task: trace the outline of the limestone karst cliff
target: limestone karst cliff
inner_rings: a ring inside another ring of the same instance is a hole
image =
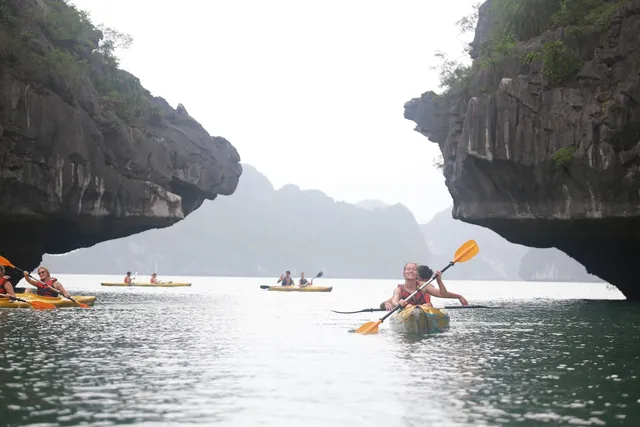
[[[114,49],[128,38],[114,30],[96,28],[84,14],[62,0],[0,0],[0,218],[2,226],[0,253],[26,270],[35,267],[44,253],[61,253],[157,227],[165,227],[179,221],[199,207],[204,200],[234,193],[242,170],[237,150],[224,138],[211,136],[180,104],[176,110],[161,98],[152,96],[134,76],[118,68]]]
[[[514,0],[490,0],[481,5],[471,52],[473,66],[457,68],[449,77],[447,90],[441,94],[427,92],[405,104],[405,117],[417,124],[415,129],[440,146],[443,155],[446,184],[454,200],[453,216],[464,221],[488,227],[512,242],[534,247],[556,247],[583,264],[589,272],[618,287],[628,299],[640,300],[640,288],[634,266],[640,234],[640,1]]]

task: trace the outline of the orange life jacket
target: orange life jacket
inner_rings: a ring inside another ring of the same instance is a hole
[[[5,285],[7,283],[9,283],[10,277],[8,276],[2,276],[4,277],[0,277],[0,293],[4,294],[7,293],[8,293],[8,291]]]
[[[59,295],[58,292],[56,292],[50,289],[39,281],[38,281],[36,285],[37,289],[37,294],[41,296],[56,297]],[[46,285],[53,287],[53,284],[58,280],[55,278],[49,278],[46,282],[45,280]]]
[[[431,304],[430,296],[425,290],[419,290],[413,297],[411,301],[406,302],[414,305]],[[412,294],[406,290],[402,284],[397,286],[402,290],[400,295],[401,299],[405,300]]]

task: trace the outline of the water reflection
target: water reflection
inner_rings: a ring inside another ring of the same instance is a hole
[[[563,302],[547,304],[527,304],[508,311],[476,312],[472,316],[452,315],[452,331],[441,335],[436,339],[395,338],[398,359],[406,376],[411,379],[403,390],[406,413],[412,413],[428,404],[429,411],[438,414],[441,423],[453,425],[494,425],[499,424],[538,425],[542,422],[565,423],[583,425],[609,425],[632,419],[637,421],[640,414],[637,389],[640,385],[636,375],[638,367],[637,344],[640,335],[636,326],[638,315],[633,305],[616,304],[618,309],[609,310],[609,302]]]

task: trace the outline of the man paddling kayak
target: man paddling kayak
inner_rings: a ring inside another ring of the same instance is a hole
[[[284,275],[285,276],[281,275],[278,280],[277,283],[281,283],[282,281],[282,286],[293,286],[294,284],[293,278],[289,275],[291,274],[289,270],[287,270]]]
[[[26,281],[37,288],[35,292],[34,290],[29,288],[25,289],[25,293],[36,293],[41,296],[58,297],[58,292],[51,290],[48,286],[52,287],[61,293],[66,297],[69,298],[69,294],[60,282],[55,278],[51,277],[49,270],[45,267],[41,266],[37,268],[37,273],[40,277],[40,281],[34,279],[30,277],[28,272],[24,271],[24,276]]]
[[[405,284],[399,284],[394,291],[393,296],[386,301],[381,303],[380,307],[390,311],[399,304],[403,307],[409,304],[414,305],[421,305],[425,304],[432,307],[430,296],[442,298],[457,298],[463,306],[469,305],[467,301],[462,295],[453,293],[448,291],[441,278],[441,273],[438,271],[435,272],[438,289],[430,284],[425,287],[413,297],[411,301],[408,302],[404,300],[422,284],[430,279],[434,274],[432,269],[425,265],[418,267],[417,263],[409,262],[404,266],[403,275],[405,279]]]
[[[15,297],[15,292],[13,286],[10,281],[10,277],[5,275],[5,270],[4,266],[0,265],[0,296],[4,297],[5,296],[11,296]]]
[[[305,276],[304,272],[301,272],[301,277],[299,281],[299,285],[300,287],[304,287],[305,285],[309,284],[309,282],[305,277]]]

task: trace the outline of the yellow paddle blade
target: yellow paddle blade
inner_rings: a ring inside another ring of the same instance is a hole
[[[374,334],[378,332],[378,327],[381,322],[382,321],[378,320],[373,322],[368,322],[362,325],[362,326],[355,330],[355,333],[364,334]]]
[[[7,266],[12,268],[16,268],[15,267],[10,261],[5,258],[1,256],[0,257],[0,265]]]
[[[477,244],[474,240],[470,240],[465,243],[456,251],[455,256],[453,261],[454,263],[465,262],[471,259],[479,252],[479,248]]]

